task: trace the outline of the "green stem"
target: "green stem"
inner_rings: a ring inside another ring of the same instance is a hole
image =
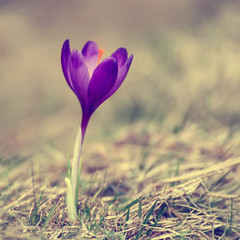
[[[73,197],[76,207],[77,207],[76,202],[77,204],[78,185],[78,182],[79,176],[81,169],[81,162],[82,142],[82,136],[81,127],[79,127],[78,133],[76,139],[74,148],[72,164],[72,168],[71,181],[72,185]]]
[[[67,203],[68,215],[70,219],[74,222],[78,221],[77,220],[77,210],[75,205],[74,202],[72,187],[71,180],[69,178],[65,178],[65,180],[67,188],[67,193],[66,191],[67,199]]]
[[[73,155],[72,166],[71,177],[71,181],[69,178],[65,178],[65,180],[67,187],[67,202],[68,214],[70,219],[75,222],[77,219],[77,208],[78,194],[80,175],[82,163],[81,153],[82,151],[82,136],[81,127],[79,127],[79,130],[76,138]]]

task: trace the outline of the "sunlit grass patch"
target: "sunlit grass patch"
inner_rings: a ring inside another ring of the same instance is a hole
[[[135,125],[123,136],[108,144],[104,143],[89,144],[85,159],[89,159],[83,164],[82,179],[78,204],[78,222],[73,224],[67,216],[65,197],[65,187],[61,176],[52,169],[62,168],[67,169],[67,161],[62,156],[55,159],[55,163],[48,165],[44,165],[48,179],[42,178],[43,174],[36,169],[32,175],[30,171],[9,181],[9,187],[1,189],[1,231],[3,236],[14,237],[20,235],[25,239],[40,238],[47,239],[51,238],[68,239],[152,239],[210,239],[217,238],[235,239],[240,236],[239,221],[238,217],[240,212],[239,198],[240,190],[238,168],[240,161],[238,156],[239,150],[235,148],[238,139],[237,135],[226,142],[221,132],[213,132],[211,136],[196,127],[185,128],[177,134],[168,134],[153,126],[143,131],[143,125]],[[50,147],[44,159],[38,158],[42,162],[52,159],[52,151]],[[26,166],[24,164],[19,166],[19,171]],[[32,168],[30,162],[28,167]]]

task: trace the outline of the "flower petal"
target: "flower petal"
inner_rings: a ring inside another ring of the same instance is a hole
[[[69,67],[71,52],[68,38],[64,43],[62,48],[61,57],[61,63],[64,76],[70,88],[74,91],[70,76]]]
[[[118,68],[120,68],[126,61],[128,56],[127,51],[125,48],[120,48],[116,50],[111,56],[115,58],[116,58],[116,59],[118,63]]]
[[[81,52],[77,51],[78,50],[73,50],[71,55],[70,62],[70,73],[72,84],[74,91],[80,102],[82,107],[82,110],[84,113],[85,109],[87,100],[87,96],[88,86],[90,79],[89,72]]]
[[[94,71],[91,79],[89,85],[88,93],[88,97],[89,101],[88,102],[89,114],[92,114],[96,109],[103,101],[102,101],[115,84],[118,73],[118,67],[116,59],[111,57],[108,57],[98,65],[96,69]]]
[[[84,46],[82,50],[82,54],[83,56],[89,71],[90,75],[91,76],[98,63],[99,50],[98,46],[95,42],[91,41],[88,41]]]
[[[104,101],[108,98],[110,97],[116,92],[123,82],[127,74],[131,64],[132,63],[133,55],[131,55],[127,60],[123,66],[119,69],[118,70],[118,75],[115,83],[111,90],[110,90],[106,96],[105,96],[103,101]]]

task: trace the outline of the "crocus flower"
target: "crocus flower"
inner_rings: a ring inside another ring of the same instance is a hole
[[[119,48],[109,57],[101,61],[101,57],[103,53],[103,50],[99,49],[97,44],[92,41],[88,41],[83,47],[82,51],[74,50],[70,51],[69,39],[64,42],[62,49],[61,60],[63,73],[68,84],[79,100],[82,110],[82,119],[80,128],[76,139],[73,156],[71,176],[65,179],[67,186],[67,203],[69,216],[71,220],[76,221],[77,217],[77,197],[79,181],[79,177],[82,161],[81,154],[83,142],[87,126],[91,116],[94,112],[103,102],[114,94],[124,81],[130,67],[133,57],[133,55],[128,56],[126,48]]]
[[[82,132],[82,140],[83,140],[88,123],[93,112],[107,99],[115,93],[125,79],[131,64],[133,58],[133,54],[129,57],[125,48],[119,48],[109,57],[100,62],[101,56],[103,52],[94,41],[89,41],[85,44],[81,52],[77,50],[70,50],[69,40],[66,40],[63,45],[61,59],[62,67],[65,78],[69,86],[77,97],[81,105],[82,111],[82,120],[81,124]]]

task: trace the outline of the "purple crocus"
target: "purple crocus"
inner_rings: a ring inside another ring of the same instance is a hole
[[[133,54],[129,57],[125,48],[119,48],[109,57],[100,62],[101,56],[103,52],[94,41],[89,41],[85,44],[81,52],[74,49],[70,50],[69,40],[66,40],[63,45],[62,49],[61,60],[62,67],[65,78],[69,86],[77,97],[81,105],[82,111],[82,120],[81,124],[82,136],[82,143],[84,138],[86,129],[91,116],[98,107],[107,99],[114,94],[123,82],[129,70],[133,58]]]
[[[68,84],[79,100],[82,110],[82,119],[80,128],[76,140],[73,155],[71,176],[65,179],[67,187],[67,203],[69,216],[71,220],[76,221],[77,219],[77,202],[79,179],[82,161],[81,154],[83,142],[87,126],[91,116],[94,112],[103,102],[114,94],[123,82],[129,70],[133,58],[133,54],[129,57],[125,48],[118,48],[113,54],[102,61],[100,61],[104,50],[99,49],[97,44],[92,41],[88,41],[84,46],[81,52],[77,50],[70,50],[69,40],[66,40],[63,45],[62,49],[61,60],[62,67],[65,78]]]

